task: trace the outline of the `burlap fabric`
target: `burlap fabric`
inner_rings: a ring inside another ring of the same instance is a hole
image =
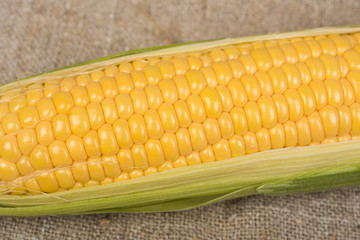
[[[26,1],[2,0],[0,4],[0,82],[4,83],[16,79],[19,74],[30,72],[36,73],[71,64],[104,56],[126,50],[181,42],[295,30],[315,27],[360,24],[360,1],[310,0],[306,1],[246,0],[240,1],[210,0],[179,1],[173,0],[149,1],[52,1],[38,0]],[[1,232],[0,239],[360,239],[360,187],[350,189],[289,196],[253,196],[227,201],[188,211],[168,213],[124,214],[22,218],[1,217],[0,226]]]

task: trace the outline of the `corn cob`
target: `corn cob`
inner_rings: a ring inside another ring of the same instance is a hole
[[[129,211],[179,210],[223,199],[257,193],[276,193],[312,190],[357,184],[360,180],[359,174],[360,104],[360,37],[359,28],[325,29],[324,30],[215,41],[122,55],[107,59],[45,74],[2,86],[0,104],[0,167],[1,191],[0,204],[8,208],[0,208],[0,215],[29,215]],[[288,183],[300,176],[315,179],[325,172],[328,177],[334,169],[344,171],[351,181],[336,173],[340,180],[332,184],[304,185],[297,188]],[[146,204],[140,204],[144,197],[136,204],[130,202],[119,204],[125,199],[141,193],[145,194],[154,191]],[[162,194],[174,191],[178,188],[185,188],[177,198],[161,199]],[[209,186],[196,196],[194,185],[199,186],[209,181]],[[184,176],[190,177],[191,181],[169,187]],[[217,183],[236,182],[224,188]],[[267,175],[260,175],[256,172],[266,171]],[[342,162],[337,161],[340,155],[344,157]],[[231,169],[239,171],[228,175]],[[138,191],[128,191],[136,186]],[[110,205],[100,207],[110,200]]]

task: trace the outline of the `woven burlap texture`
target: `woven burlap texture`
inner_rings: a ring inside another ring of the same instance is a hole
[[[0,83],[14,80],[21,74],[29,72],[38,73],[55,68],[108,55],[126,50],[183,42],[296,30],[316,27],[360,24],[360,3],[356,1],[314,0],[298,1],[260,0],[256,1],[196,0],[179,1],[175,0],[145,1],[106,1],[89,0],[85,1],[3,0],[0,4]],[[168,213],[118,214],[22,218],[0,217],[1,239],[360,239],[360,187],[342,190],[287,196],[253,196],[227,201],[188,211]]]

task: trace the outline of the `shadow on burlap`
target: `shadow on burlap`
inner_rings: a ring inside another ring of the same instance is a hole
[[[304,29],[315,27],[360,24],[360,3],[356,1],[315,0],[297,1],[279,1],[275,0],[253,1],[198,0],[190,1],[163,0],[157,1],[51,1],[39,0],[19,1],[6,0],[0,2],[0,83],[15,80],[19,74],[27,72],[37,73],[63,66],[127,50],[183,42]],[[168,213],[132,214],[110,214],[73,216],[23,218],[1,217],[1,239],[258,239],[360,239],[360,188],[289,196],[253,196],[227,201],[188,211]]]

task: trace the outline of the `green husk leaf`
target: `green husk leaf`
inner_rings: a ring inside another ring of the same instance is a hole
[[[351,186],[360,185],[360,140],[330,144],[274,150],[233,158],[226,160],[173,169],[148,176],[110,184],[48,194],[19,196],[13,195],[6,195],[0,196],[0,215],[15,216],[27,216],[100,213],[109,212],[147,212],[183,210],[208,204],[219,201],[255,194],[285,194],[323,190]],[[123,53],[37,75],[15,82],[0,86],[0,93],[13,90],[31,83],[89,72],[102,69],[106,66],[136,59],[154,56],[169,55],[198,50],[203,50],[226,45],[263,40],[336,33],[346,33],[360,31],[360,26],[317,29],[295,32],[201,42],[138,50]]]

